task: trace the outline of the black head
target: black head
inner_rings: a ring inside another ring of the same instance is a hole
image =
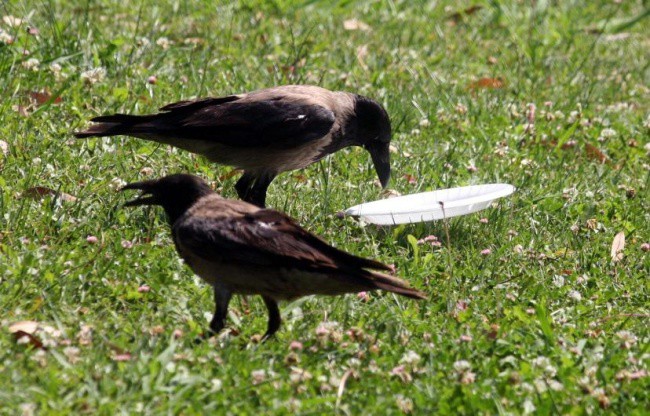
[[[200,198],[213,192],[209,186],[200,178],[196,176],[187,174],[174,174],[158,179],[132,183],[126,185],[121,190],[137,189],[143,191],[139,197],[124,204],[124,206],[157,205],[162,206],[165,210],[169,218],[171,225],[181,216]]]
[[[390,155],[389,148],[391,137],[391,125],[389,117],[385,109],[378,103],[372,100],[356,94],[355,99],[355,112],[357,124],[357,144],[365,148],[370,153],[382,187],[386,187],[390,178]]]

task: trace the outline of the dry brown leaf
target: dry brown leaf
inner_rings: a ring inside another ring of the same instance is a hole
[[[417,184],[417,178],[413,175],[409,174],[405,174],[404,173],[403,178],[407,180],[408,183],[413,185]]]
[[[368,46],[369,45],[365,44],[358,47],[356,52],[357,58],[360,64],[364,70],[368,70],[368,67],[365,62],[365,59],[368,54]]]
[[[206,41],[202,38],[198,37],[191,37],[183,40],[183,43],[186,44],[199,45],[204,43]]]
[[[504,88],[505,84],[504,80],[500,77],[494,78],[482,78],[476,81],[469,84],[468,88],[473,90],[478,89],[499,89]]]
[[[41,106],[47,103],[52,97],[51,93],[46,90],[41,91],[33,91],[28,94],[30,98],[37,106]],[[60,104],[62,101],[62,97],[58,96],[51,102],[54,104]]]
[[[242,170],[240,169],[233,169],[227,173],[220,176],[218,180],[223,181],[231,178],[242,172]]]
[[[39,186],[35,186],[37,187],[32,187],[23,192],[22,196],[35,199],[39,199],[43,198],[47,196],[57,197],[66,202],[73,202],[77,200],[75,196],[62,192],[58,192],[50,188]]]
[[[625,245],[625,234],[622,230],[621,232],[617,233],[614,238],[612,243],[611,252],[611,257],[613,262],[621,261],[624,255],[623,252]]]
[[[447,20],[450,20],[454,22],[459,22],[463,17],[465,15],[469,16],[475,13],[483,8],[483,6],[479,5],[473,5],[468,8],[464,9],[464,10],[453,13],[448,16],[447,15]]]
[[[585,143],[585,150],[586,156],[590,159],[599,161],[601,163],[605,163],[609,161],[609,160],[605,154],[599,149],[595,146],[589,143]]]
[[[352,30],[357,30],[368,31],[371,29],[369,25],[362,21],[355,18],[351,19],[349,19],[344,21],[343,25],[345,30],[354,31]]]
[[[306,183],[308,180],[307,176],[301,173],[300,173],[292,175],[294,176],[292,177],[299,182],[304,183]]]
[[[29,110],[28,106],[18,105],[12,107],[19,115],[23,117],[27,117],[29,114]]]
[[[21,321],[10,325],[9,327],[9,331],[14,337],[18,341],[26,338],[28,344],[36,348],[42,349],[46,349],[41,341],[35,334],[39,327],[39,323],[35,321]]]

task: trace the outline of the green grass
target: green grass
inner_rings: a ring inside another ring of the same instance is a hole
[[[472,3],[389,1],[292,2],[288,0],[227,2],[96,1],[79,3],[47,0],[0,3],[0,13],[26,19],[19,28],[0,20],[0,28],[16,41],[0,48],[0,137],[9,147],[0,162],[0,414],[251,414],[400,414],[521,414],[534,409],[540,414],[646,414],[650,405],[648,376],[649,254],[641,246],[650,241],[649,174],[650,95],[648,3],[601,1],[476,2],[484,8],[454,20],[448,17]],[[519,190],[492,209],[452,221],[384,228],[338,219],[335,212],[381,195],[367,154],[359,149],[347,149],[303,171],[284,174],[271,185],[268,202],[340,248],[396,265],[398,273],[431,296],[420,303],[376,292],[366,302],[355,297],[307,298],[282,306],[284,325],[275,340],[259,345],[250,340],[266,328],[266,311],[259,298],[234,299],[229,320],[233,335],[196,345],[193,339],[206,328],[213,307],[211,291],[177,259],[161,209],[121,209],[126,197],[114,191],[120,182],[184,171],[210,179],[225,197],[235,197],[230,168],[211,165],[199,157],[135,139],[74,140],[70,133],[87,125],[89,117],[110,112],[146,113],[178,99],[226,94],[288,83],[311,83],[363,93],[384,103],[394,124],[393,189],[403,194],[470,184],[508,182]],[[47,351],[17,343],[8,326],[29,319],[42,325],[34,337],[47,345]],[[29,189],[38,185],[79,198],[71,202],[53,196],[29,197]],[[615,234],[625,232],[624,258],[613,263],[610,252]],[[105,79],[91,86],[80,74],[97,66],[105,69]],[[38,108],[30,100],[30,92],[48,90],[53,98]],[[479,79],[500,77],[503,88],[472,88]],[[363,20],[370,30],[344,30],[345,19]],[[411,243],[428,235],[438,236],[441,248]],[[529,125],[529,102],[536,106],[533,131]],[[289,351],[292,341],[302,342],[303,350]],[[36,37],[25,32],[28,25],[39,29]]]

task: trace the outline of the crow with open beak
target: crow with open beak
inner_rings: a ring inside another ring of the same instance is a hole
[[[343,148],[350,146],[361,146],[369,152],[382,186],[386,187],[390,177],[389,145],[391,137],[391,124],[385,109],[375,101],[357,94],[330,91],[316,86],[291,85],[270,88],[237,95],[177,102],[161,108],[161,113],[139,116],[120,114],[96,117],[91,120],[96,123],[84,131],[73,133],[79,138],[124,135],[167,144],[204,156],[211,161],[243,169],[244,173],[235,186],[240,198],[261,207],[265,206],[266,192],[273,179],[281,172],[303,168]]]
[[[128,184],[122,190],[142,190],[142,195],[124,206],[157,205],[164,207],[171,227],[173,240],[179,254],[196,274],[213,286],[216,308],[210,327],[211,333],[218,333],[225,327],[228,305],[233,294],[260,294],[269,312],[268,328],[263,339],[270,337],[280,328],[281,319],[277,301],[289,300],[309,295],[335,295],[380,289],[416,299],[425,299],[424,293],[411,288],[406,281],[378,271],[391,270],[388,266],[376,261],[355,256],[335,248],[302,228],[286,214],[270,209],[263,209],[243,201],[224,199],[217,194],[201,179],[193,175],[177,174],[158,179]]]

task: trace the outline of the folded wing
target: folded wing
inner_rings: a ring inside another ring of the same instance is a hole
[[[424,294],[409,287],[408,283],[398,278],[366,269],[391,270],[388,266],[376,261],[355,256],[335,248],[302,228],[286,215],[272,210],[262,210],[236,218],[232,217],[220,219],[205,217],[193,217],[189,220],[177,222],[174,227],[174,235],[179,245],[207,261],[217,258],[235,263],[242,263],[268,267],[283,267],[318,273],[337,275],[343,275],[372,287],[388,290],[414,298],[423,298]]]
[[[96,117],[92,121],[102,124],[91,126],[88,130],[76,133],[76,137],[84,137],[114,135],[157,136],[185,140],[198,140],[219,143],[236,147],[262,147],[287,148],[299,146],[327,135],[334,124],[335,118],[333,112],[322,106],[310,103],[304,99],[298,100],[286,96],[252,99],[244,99],[238,96],[219,97],[173,103],[161,108],[162,112],[152,115],[137,116],[121,114]]]

